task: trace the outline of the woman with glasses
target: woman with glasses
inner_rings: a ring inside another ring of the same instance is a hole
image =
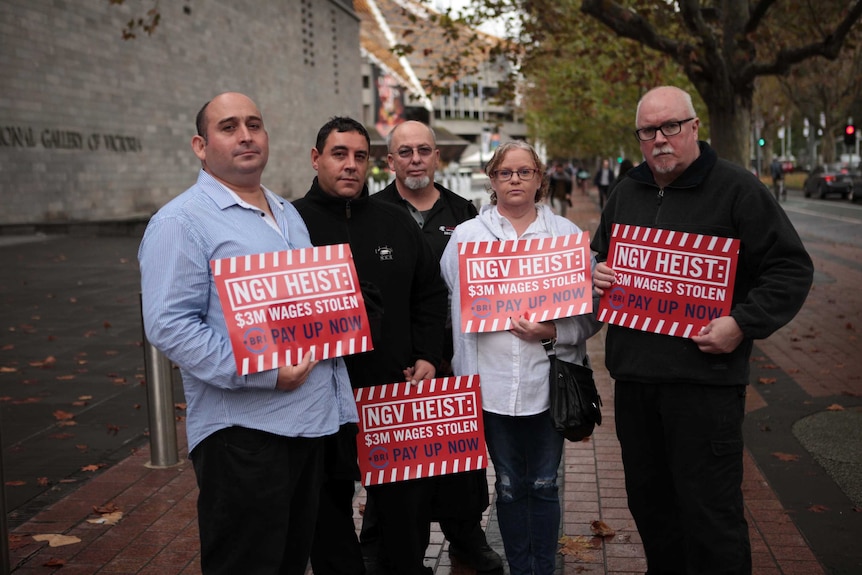
[[[583,362],[586,355],[586,340],[601,328],[592,315],[562,318],[544,322],[531,322],[521,317],[512,317],[512,328],[506,331],[477,333],[461,333],[461,312],[458,243],[543,238],[580,233],[580,229],[568,219],[555,215],[550,207],[541,201],[547,193],[548,185],[544,166],[531,146],[523,141],[511,141],[498,147],[486,168],[491,184],[491,204],[483,207],[477,217],[457,226],[441,260],[441,267],[451,295],[454,348],[453,367],[455,375],[480,374],[485,437],[496,474],[496,508],[507,561],[512,575],[550,575],[554,573],[560,522],[557,474],[562,455],[563,437],[553,428],[549,413],[549,361],[542,342],[555,344],[557,356],[571,362]]]

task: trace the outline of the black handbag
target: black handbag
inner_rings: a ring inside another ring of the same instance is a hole
[[[588,358],[585,358],[585,365],[574,364],[557,358],[553,340],[541,342],[550,360],[550,409],[551,419],[555,429],[563,435],[567,440],[577,442],[591,436],[596,425],[601,425],[601,400],[594,381]]]

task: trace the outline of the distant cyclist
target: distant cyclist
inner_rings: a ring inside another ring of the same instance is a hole
[[[782,199],[786,200],[786,191],[784,187],[784,171],[781,163],[776,157],[771,164],[771,175],[773,182],[773,189],[776,200],[781,201]]]

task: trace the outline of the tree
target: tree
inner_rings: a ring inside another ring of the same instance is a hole
[[[617,36],[636,42],[646,48],[646,54],[675,63],[702,98],[708,112],[713,146],[726,158],[747,166],[751,155],[749,140],[755,80],[760,77],[785,75],[800,63],[817,58],[837,60],[843,44],[862,16],[862,0],[723,0],[719,2],[692,0],[622,0],[580,0],[580,12],[555,10],[560,3],[553,0],[473,0],[473,15],[463,19],[473,26],[488,17],[515,11],[529,19],[538,14],[553,13],[557,20],[578,18],[580,13],[600,22]],[[521,48],[527,52],[541,47],[541,38],[526,37],[521,33]],[[558,36],[553,40],[560,44],[578,39]]]

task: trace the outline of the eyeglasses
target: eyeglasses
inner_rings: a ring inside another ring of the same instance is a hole
[[[434,149],[428,146],[420,146],[416,148],[403,147],[398,149],[395,153],[399,158],[404,159],[411,159],[416,151],[419,153],[420,157],[429,157],[434,151]]]
[[[679,121],[668,122],[660,126],[650,126],[635,130],[635,135],[639,141],[650,141],[655,139],[659,131],[666,137],[677,135],[681,132],[683,124],[695,119],[697,117],[693,117]]]
[[[501,170],[497,170],[491,173],[491,177],[503,181],[509,181],[516,172],[522,181],[527,181],[531,180],[534,174],[539,171],[536,169],[523,168],[515,171],[505,169]]]

